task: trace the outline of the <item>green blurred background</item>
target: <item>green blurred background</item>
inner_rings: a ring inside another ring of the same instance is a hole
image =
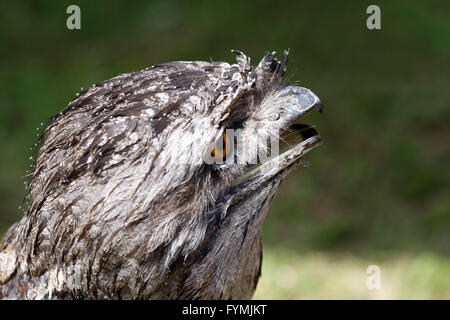
[[[43,123],[67,104],[81,88],[125,72],[135,71],[154,64],[175,60],[212,60],[235,61],[229,49],[241,49],[257,63],[266,51],[291,48],[288,78],[310,88],[320,96],[325,106],[325,115],[311,114],[305,122],[316,125],[325,142],[307,156],[308,166],[297,170],[285,182],[272,206],[264,227],[264,252],[262,276],[254,298],[293,299],[450,298],[450,2],[446,0],[420,1],[275,1],[171,2],[165,1],[14,1],[3,3],[0,18],[0,236],[23,214],[18,209],[25,195],[24,185],[34,150],[30,150]],[[377,264],[381,270],[381,290],[369,290],[366,286],[366,267]],[[381,7],[381,30],[368,30],[366,8],[371,3]],[[72,3],[81,7],[81,30],[68,30],[66,9]]]

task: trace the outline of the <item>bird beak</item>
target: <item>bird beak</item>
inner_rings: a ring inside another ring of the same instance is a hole
[[[235,183],[235,186],[248,183],[251,184],[255,183],[255,186],[263,184],[269,181],[273,178],[281,173],[287,174],[290,168],[294,167],[304,155],[317,146],[321,144],[322,139],[318,133],[314,130],[315,134],[307,138],[307,139],[277,156],[249,171],[237,179]]]
[[[260,184],[270,180],[275,176],[279,176],[281,172],[287,173],[304,155],[322,142],[320,135],[314,128],[308,125],[296,123],[298,120],[314,110],[317,110],[323,114],[323,107],[319,98],[310,90],[302,87],[292,86],[287,86],[281,90],[279,99],[286,106],[281,117],[277,120],[284,126],[285,133],[297,135],[299,139],[287,150],[279,154],[274,156],[258,166],[250,169],[242,176],[236,180],[236,185],[243,184],[253,181]]]
[[[287,86],[281,89],[280,98],[286,101],[285,103],[288,107],[286,111],[288,117],[291,122],[299,119],[303,117],[307,114],[317,109],[322,115],[323,111],[323,107],[322,103],[318,97],[312,91],[308,89],[303,87],[293,86]]]

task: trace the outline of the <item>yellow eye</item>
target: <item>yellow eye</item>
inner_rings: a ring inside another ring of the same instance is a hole
[[[221,137],[217,140],[212,150],[211,151],[211,156],[215,158],[215,159],[219,161],[223,161],[226,159],[226,155],[230,152],[230,143],[228,138],[225,132],[223,132]]]

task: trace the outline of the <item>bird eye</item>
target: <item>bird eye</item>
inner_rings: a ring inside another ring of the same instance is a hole
[[[213,149],[211,151],[211,156],[216,160],[221,162],[225,160],[226,159],[226,155],[230,152],[230,143],[228,137],[224,131],[221,136],[217,140],[214,145]]]

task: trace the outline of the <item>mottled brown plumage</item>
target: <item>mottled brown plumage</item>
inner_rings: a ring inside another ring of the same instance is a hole
[[[249,58],[235,50],[238,63],[232,65],[222,62],[171,62],[109,79],[82,91],[66,108],[56,115],[45,131],[28,191],[29,208],[22,219],[10,228],[0,244],[0,298],[21,299],[236,299],[251,298],[260,275],[261,257],[261,225],[280,182],[304,154],[321,141],[315,130],[303,127],[304,141],[254,169],[258,154],[250,152],[246,160],[225,163],[204,161],[226,129],[240,129],[245,140],[234,146],[249,150],[262,146],[268,139],[278,139],[278,134],[288,131],[295,120],[313,109],[321,108],[319,99],[310,91],[301,87],[282,86],[281,81],[286,69],[287,52],[280,62],[273,53],[267,54],[256,68],[251,67]]]

